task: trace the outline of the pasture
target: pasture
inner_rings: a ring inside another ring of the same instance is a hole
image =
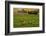
[[[39,14],[15,14],[13,17],[13,26],[14,28],[25,27],[39,27]]]

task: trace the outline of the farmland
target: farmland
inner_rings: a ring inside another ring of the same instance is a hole
[[[14,9],[13,18],[13,26],[14,28],[25,27],[39,27],[39,13],[38,15],[39,11],[38,9],[34,9],[36,10],[35,12],[33,8],[31,11],[31,8],[29,12],[29,10],[19,9],[18,11],[18,7],[17,9]]]
[[[37,14],[38,15],[32,14],[26,14],[22,15],[16,14],[17,15],[13,17],[14,22],[13,26],[15,27],[13,28],[20,27],[38,27],[39,25],[39,15]]]

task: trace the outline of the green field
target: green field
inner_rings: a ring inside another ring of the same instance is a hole
[[[14,28],[16,28],[19,27],[17,28],[22,27],[39,27],[39,15],[37,14],[20,14],[22,15],[17,14],[13,16],[13,24]]]

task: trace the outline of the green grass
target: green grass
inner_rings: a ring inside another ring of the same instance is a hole
[[[22,15],[17,14],[13,16],[13,24],[14,28],[21,27],[39,27],[39,15],[37,14],[23,14],[25,15],[21,14]]]

